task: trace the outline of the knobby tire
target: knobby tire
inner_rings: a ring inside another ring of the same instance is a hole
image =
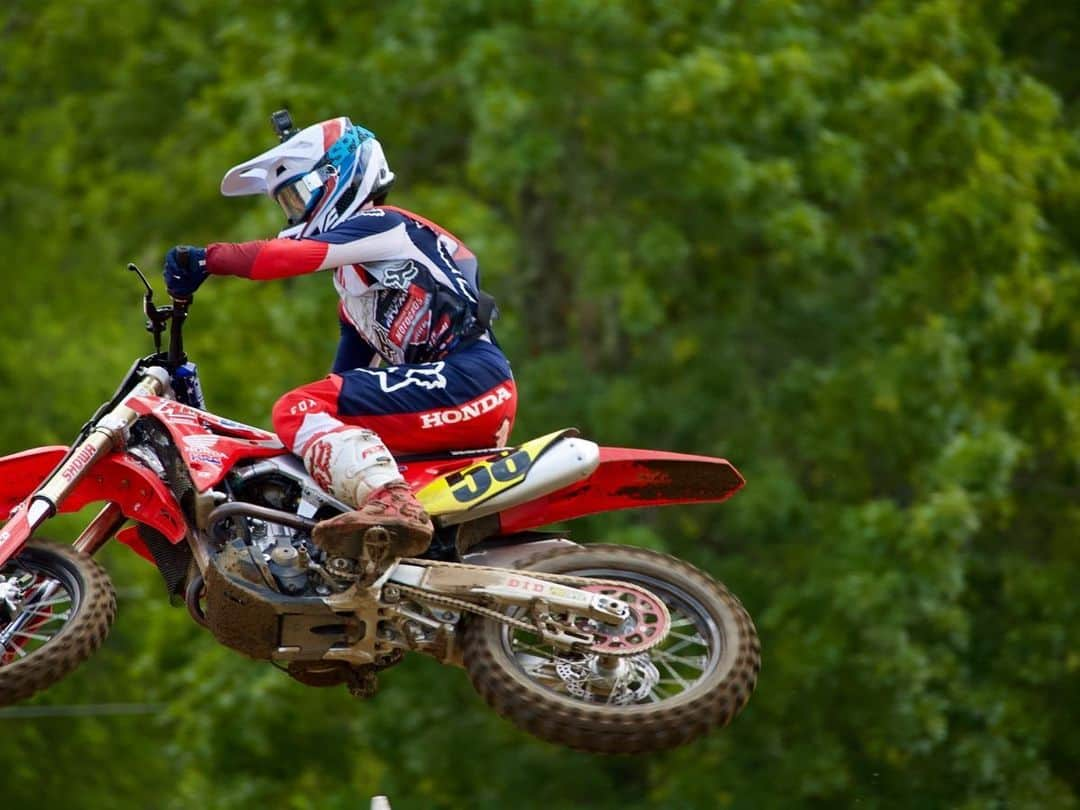
[[[66,677],[100,648],[108,634],[116,614],[116,597],[112,584],[103,568],[93,559],[67,546],[35,541],[28,545],[4,569],[16,563],[31,571],[43,573],[62,582],[72,595],[72,615],[59,632],[42,646],[32,651],[25,657],[0,666],[0,706],[6,706],[26,699]]]
[[[473,619],[466,629],[463,644],[464,665],[476,690],[498,713],[522,729],[549,742],[589,752],[611,754],[638,754],[678,747],[715,728],[725,726],[742,710],[754,689],[760,667],[760,643],[751,618],[738,599],[720,583],[698,569],[678,559],[649,550],[613,545],[594,544],[579,548],[561,549],[536,555],[518,567],[527,570],[579,575],[583,571],[604,569],[607,579],[621,571],[648,577],[692,599],[719,628],[725,644],[714,666],[686,691],[662,702],[619,707],[587,702],[550,690],[523,672],[506,646],[504,626],[494,620]]]

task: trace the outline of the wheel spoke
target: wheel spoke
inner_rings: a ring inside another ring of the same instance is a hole
[[[27,654],[20,644],[9,640],[10,641],[4,641],[0,646],[1,650],[14,652],[17,657],[22,658],[26,657]]]
[[[672,662],[695,668],[702,671],[707,660],[706,656],[689,657],[672,655],[666,651],[661,651],[656,653],[652,656],[653,660],[658,660],[665,663]]]
[[[668,635],[669,638],[673,638],[692,643],[703,643],[703,640],[700,635],[696,634],[693,636],[689,636],[671,631]]]
[[[669,647],[665,647],[657,651],[667,654],[671,654],[679,651],[693,643],[691,640],[684,640],[683,641],[679,641]]]
[[[549,659],[543,659],[530,656],[518,656],[517,659],[523,670],[533,676],[544,680],[557,679],[559,675],[554,671],[555,663]]]
[[[565,691],[565,682],[560,678],[556,672],[547,673],[535,670],[524,670],[538,682],[556,691]]]
[[[45,642],[50,640],[55,636],[49,635],[43,635],[35,633],[23,631],[16,631],[11,635],[18,637],[22,637]]]
[[[70,616],[70,610],[60,613],[55,613],[48,611],[25,610],[22,612],[26,615],[30,615],[42,617],[46,620],[41,624],[56,620],[67,620]]]
[[[59,581],[38,574],[28,580],[24,591],[26,597],[20,612],[0,633],[0,638],[4,639],[3,649],[11,649],[19,659],[30,654],[23,648],[27,641],[36,641],[44,644],[54,640],[73,613],[72,597]],[[61,613],[56,610],[57,605],[67,607]]]
[[[691,684],[681,677],[677,671],[665,660],[660,660],[659,662],[671,675],[674,680],[685,690],[689,688]]]
[[[70,603],[71,598],[65,593],[58,596],[44,601],[36,602],[31,600],[27,600],[27,604],[33,607],[43,607],[66,603]]]

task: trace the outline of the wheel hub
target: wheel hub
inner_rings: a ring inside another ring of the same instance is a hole
[[[8,623],[18,614],[22,601],[23,591],[14,580],[0,576],[0,622]]]
[[[607,660],[604,656],[589,654],[578,660],[562,659],[556,663],[555,670],[568,693],[584,701],[609,703],[615,705],[624,705],[638,703],[646,699],[661,678],[659,672],[646,654]]]
[[[0,576],[0,666],[6,666],[30,653],[30,648],[44,645],[60,632],[69,616],[71,611],[58,611],[54,608],[59,604],[70,605],[70,597],[59,581],[46,577],[20,573],[12,576]]]

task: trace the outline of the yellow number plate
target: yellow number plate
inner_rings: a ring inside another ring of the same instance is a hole
[[[508,448],[496,456],[433,480],[417,493],[417,498],[429,513],[436,516],[467,510],[511,488],[524,480],[529,470],[542,453],[565,435],[567,431],[558,431],[525,443],[516,448]]]

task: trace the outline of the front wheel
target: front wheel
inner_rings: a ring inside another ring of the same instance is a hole
[[[116,613],[115,593],[107,574],[93,559],[68,547],[34,541],[0,569],[0,706],[16,703],[59,681],[92,655],[104,642]]]
[[[611,545],[593,545],[541,554],[526,561],[520,568],[535,572],[624,581],[643,587],[663,601],[671,617],[667,639],[639,654],[618,656],[564,651],[544,643],[534,634],[488,619],[472,619],[464,634],[463,662],[476,689],[496,711],[529,733],[554,743],[596,753],[645,753],[679,746],[715,727],[725,726],[743,708],[754,688],[760,667],[760,645],[753,623],[742,605],[722,584],[685,562],[649,550]]]

